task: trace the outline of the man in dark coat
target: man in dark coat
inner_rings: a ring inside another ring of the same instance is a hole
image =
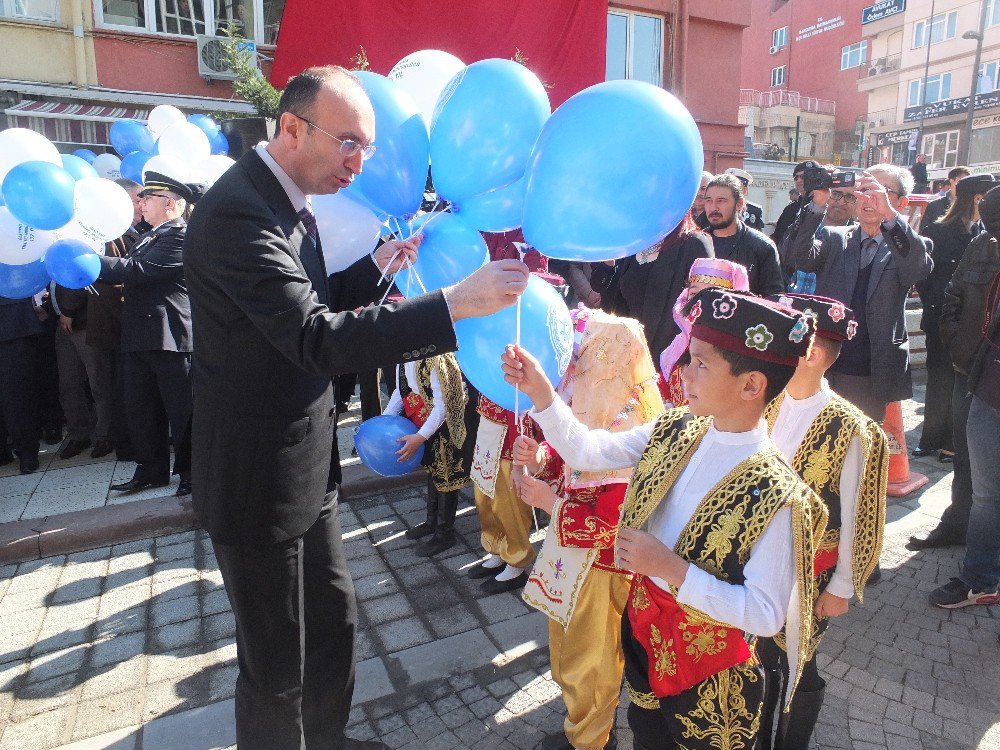
[[[926,156],[923,154],[917,154],[915,158],[915,163],[910,167],[910,171],[915,183],[914,192],[918,194],[923,194],[927,192],[929,188],[929,182],[926,163]]]
[[[7,447],[8,439],[20,463],[20,472],[24,474],[36,471],[39,467],[38,454],[39,449],[38,430],[32,396],[35,383],[35,340],[42,331],[42,326],[34,310],[31,299],[11,299],[0,297],[0,422],[5,429],[0,429],[0,465],[8,463],[12,458]]]
[[[341,67],[311,68],[291,80],[283,90],[274,140],[249,152],[219,179],[193,212],[183,256],[197,335],[194,354],[193,499],[199,518],[211,537],[237,624],[236,734],[240,750],[382,747],[381,743],[360,743],[344,736],[353,690],[356,605],[338,520],[338,489],[327,492],[335,414],[331,378],[336,375],[455,350],[454,320],[492,313],[513,303],[527,284],[527,268],[515,259],[491,263],[453,287],[392,305],[332,314],[326,271],[308,196],[344,189],[361,170],[375,136],[374,111],[358,81]],[[374,259],[392,273],[416,255],[416,242],[390,241]],[[357,263],[373,265],[367,256]]]
[[[131,480],[110,486],[112,490],[132,492],[151,486],[166,486],[170,476],[170,436],[175,450],[174,473],[181,475],[177,495],[190,494],[190,424],[192,401],[190,375],[192,343],[191,312],[182,259],[186,226],[183,216],[196,195],[190,187],[166,175],[147,171],[142,192],[144,218],[154,227],[137,242],[131,254],[126,258],[102,256],[101,281],[125,284],[121,322],[125,399],[130,438],[137,467]]]

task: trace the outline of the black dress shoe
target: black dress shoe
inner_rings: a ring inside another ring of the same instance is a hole
[[[111,442],[106,440],[96,441],[90,454],[91,458],[100,458],[110,454],[114,449],[114,448]]]
[[[39,462],[37,454],[20,457],[19,466],[21,474],[29,474],[38,470],[39,466]]]
[[[125,482],[111,485],[109,490],[121,492],[135,492],[150,487],[168,486],[169,482],[169,478],[156,479],[156,480],[138,476],[134,476],[132,479]]]
[[[343,750],[389,750],[388,746],[379,741],[366,741],[349,738],[345,738],[343,748]]]
[[[80,454],[85,449],[91,445],[91,441],[88,439],[78,440],[80,439],[71,439],[67,441],[58,454],[59,459],[70,459]]]
[[[498,581],[494,578],[488,579],[479,586],[484,592],[491,595],[504,592],[513,591],[522,588],[526,585],[528,578],[528,572],[524,571],[519,575],[511,579],[503,581]]]
[[[55,445],[61,443],[63,438],[62,427],[50,426],[43,429],[43,439],[46,444],[51,445]]]
[[[908,550],[915,551],[926,549],[947,547],[950,546],[959,546],[965,544],[964,536],[944,530],[939,527],[932,530],[923,536],[917,535],[911,536],[905,546]]]
[[[924,457],[932,455],[936,453],[938,449],[925,449],[919,447],[911,450],[911,454],[915,457]]]
[[[471,579],[479,579],[497,575],[503,569],[503,565],[495,567],[487,567],[481,562],[480,562],[470,568],[465,574]]]
[[[191,479],[189,478],[181,478],[177,489],[175,493],[176,496],[183,496],[190,495],[192,490]]]
[[[563,732],[559,732],[546,736],[537,747],[537,750],[574,750],[573,746],[568,740]],[[613,728],[609,738],[603,750],[616,750],[618,746],[617,737]]]

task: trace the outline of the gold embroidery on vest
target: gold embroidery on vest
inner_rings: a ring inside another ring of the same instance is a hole
[[[683,633],[683,639],[687,644],[686,653],[694,658],[696,664],[705,655],[714,656],[725,650],[729,644],[724,640],[728,634],[727,628],[717,628],[707,625],[694,625],[689,622],[680,622],[678,627]]]
[[[640,583],[635,586],[633,591],[631,605],[638,611],[645,611],[650,605],[650,603],[646,589],[644,585]]]
[[[665,642],[657,626],[650,624],[650,640],[653,647],[654,667],[658,677],[662,679],[665,674],[671,676],[675,676],[677,671],[676,660],[676,655],[674,652],[674,640],[671,638]]]
[[[623,681],[631,702],[642,708],[649,710],[658,710],[660,707],[659,699],[651,692],[641,692],[632,687],[627,678]]]
[[[752,664],[746,663],[724,670],[699,684],[696,709],[686,714],[676,714],[675,718],[683,724],[682,736],[686,739],[695,739],[716,750],[752,750],[760,724],[760,712],[756,704],[751,708],[747,706],[745,691],[746,685],[758,682],[761,678]]]

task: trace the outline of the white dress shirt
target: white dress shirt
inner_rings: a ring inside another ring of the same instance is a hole
[[[745,580],[742,585],[727,583],[691,564],[677,596],[678,602],[698,609],[715,619],[756,635],[773,636],[783,627],[795,589],[794,549],[789,508],[781,508],[753,547],[744,571]],[[772,444],[762,420],[754,430],[742,433],[729,433],[710,428],[692,457],[647,524],[647,530],[671,550],[705,496],[737,464]],[[654,428],[653,422],[619,433],[610,433],[604,430],[589,430],[576,419],[567,405],[556,398],[547,410],[531,413],[550,443],[570,466],[584,470],[604,470],[636,466]],[[666,591],[668,584],[660,578],[650,578]]]
[[[853,576],[853,552],[856,523],[856,512],[862,465],[862,454],[860,440],[856,435],[850,442],[840,479],[841,525],[837,567],[826,590],[838,597],[849,599],[854,595]],[[792,461],[808,429],[820,412],[831,400],[833,394],[824,378],[819,392],[807,398],[799,400],[793,398],[786,392],[771,432],[774,442],[786,457]]]
[[[418,433],[428,441],[436,433],[446,419],[446,408],[445,401],[436,369],[432,368],[430,374],[430,378],[433,406],[424,424],[419,428]],[[404,413],[403,400],[400,389],[396,387],[384,411],[385,414],[400,415]],[[403,365],[406,381],[412,392],[419,393],[417,373],[417,362],[409,361]],[[397,382],[399,378],[399,369],[397,365]]]

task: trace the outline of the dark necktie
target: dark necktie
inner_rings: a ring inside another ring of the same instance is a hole
[[[877,240],[871,237],[867,237],[862,240],[860,250],[860,268],[865,268],[873,262],[879,244]]]
[[[305,207],[297,212],[299,218],[303,224],[314,247],[312,252],[305,250],[300,256],[307,274],[312,282],[320,302],[325,305],[329,305],[328,281],[325,270],[325,265],[322,254],[321,242],[319,237],[317,224],[315,216]]]

